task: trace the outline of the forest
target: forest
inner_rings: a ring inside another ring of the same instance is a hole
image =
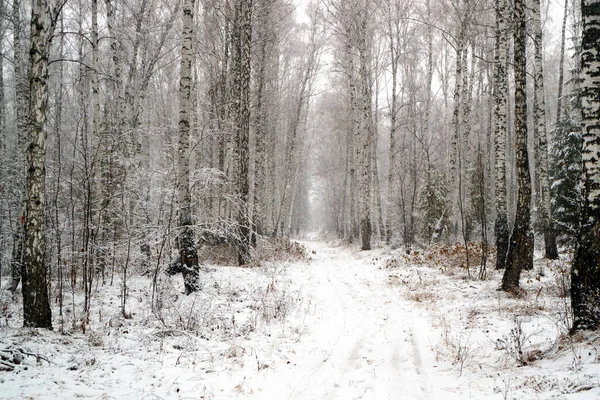
[[[408,270],[390,273],[387,279],[407,281],[399,275],[441,256],[440,269],[459,268],[469,281],[500,291],[512,303],[532,296],[531,280],[543,282],[547,269],[560,268],[565,330],[571,336],[597,330],[600,321],[600,0],[529,0],[0,0],[0,317],[0,330],[18,327],[95,335],[104,313],[112,315],[106,329],[136,320],[135,291],[144,310],[171,335],[175,331],[198,333],[211,323],[188,324],[206,296],[222,296],[215,275],[227,271],[228,279],[255,282],[245,273],[269,274],[265,297],[280,295],[277,277],[297,273],[289,264],[317,262],[335,269],[339,258],[321,259],[335,242],[344,256],[396,268],[403,259]],[[1,371],[12,371],[29,353],[0,342]],[[265,305],[264,298],[258,308],[268,321],[288,318],[290,303]],[[179,315],[181,326],[169,326],[164,307]],[[341,280],[348,287],[360,283]]]

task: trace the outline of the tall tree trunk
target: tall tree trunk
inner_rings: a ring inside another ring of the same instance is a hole
[[[98,74],[99,76],[98,21],[98,0],[91,0],[91,20],[92,24],[91,29],[92,60],[91,85],[92,119],[92,133],[91,131],[92,143],[98,140],[98,150],[101,154],[102,159],[100,164],[105,164],[106,152],[103,151],[105,136],[104,132],[100,133],[102,129],[100,125],[100,88]],[[94,238],[92,241],[92,252],[97,258],[103,283],[105,283],[106,258],[103,243],[98,243]],[[90,218],[93,221],[96,215],[101,216],[102,214],[101,209],[92,206]],[[95,239],[100,231],[103,236],[105,228],[98,219],[97,228],[93,234]],[[102,182],[96,182],[94,178],[95,173],[94,171],[91,180],[101,187],[90,186],[95,194],[98,189],[102,190]],[[100,171],[102,177],[102,171]]]
[[[6,145],[6,118],[5,95],[5,89],[4,74],[0,73],[0,157],[4,157],[4,152]],[[4,45],[5,29],[4,18],[0,22],[0,72],[4,71],[4,62],[5,52]],[[4,0],[0,1],[0,15],[5,15],[5,5]],[[3,180],[5,176],[3,173],[5,171],[0,171]],[[3,163],[0,165],[4,165],[4,161]]]
[[[388,180],[387,209],[386,243],[390,243],[393,236],[393,231],[396,226],[395,211],[395,205],[398,197],[397,190],[398,183],[397,148],[396,126],[397,124],[397,98],[399,49],[397,47],[397,37],[393,31],[391,15],[388,19],[388,36],[390,51],[390,58],[392,85],[391,86],[391,102],[389,112],[390,116],[389,151]]]
[[[190,121],[192,112],[191,89],[192,83],[191,68],[193,57],[193,22],[194,0],[185,0],[183,4],[183,16],[182,20],[183,30],[182,35],[179,94],[179,133],[177,175],[177,198],[179,209],[179,223],[180,233],[178,237],[179,263],[184,278],[185,292],[189,294],[200,289],[199,276],[199,265],[197,252],[195,247],[192,214],[192,207],[189,174],[190,176]]]
[[[7,162],[6,141],[7,137],[6,126],[6,113],[5,90],[5,85],[4,74],[0,72],[0,161],[0,178],[4,183],[8,177],[7,174]],[[10,213],[6,214],[5,209],[0,212],[0,252],[4,253],[8,239],[5,235],[4,230],[6,222],[11,222],[7,220],[7,216],[10,216]],[[4,44],[4,40],[6,33],[6,26],[3,18],[0,22],[0,71],[4,72],[4,57],[6,56]],[[0,287],[3,287],[2,277],[4,274],[4,266],[3,259],[0,259]],[[5,4],[3,0],[0,0],[0,15],[5,15]]]
[[[373,118],[372,141],[371,149],[372,159],[371,161],[372,165],[372,175],[374,203],[373,205],[375,209],[377,218],[376,222],[377,224],[377,233],[380,240],[385,236],[385,227],[381,196],[381,189],[379,175],[379,165],[377,156],[378,150],[379,124],[379,104],[378,100],[379,86],[379,79],[377,71],[379,67],[378,64],[375,68],[375,94]]]
[[[56,136],[56,153],[55,158],[57,167],[53,202],[54,208],[54,227],[57,253],[56,254],[56,259],[58,286],[58,297],[60,330],[62,331],[64,320],[63,316],[64,290],[64,265],[62,257],[62,234],[65,227],[61,224],[60,217],[63,210],[59,207],[61,195],[62,179],[62,149],[61,132],[63,128],[63,117],[64,81],[64,63],[60,63],[59,67],[58,78],[59,84],[55,94],[55,100],[56,108],[54,124],[54,133]],[[59,59],[64,57],[64,44],[65,40],[64,29],[64,18],[62,14],[60,17],[60,38],[58,54]]]
[[[600,68],[600,8],[600,0],[582,0],[581,7],[583,30],[581,60],[583,132],[583,183],[581,217],[581,224],[571,274],[571,302],[573,310],[573,331],[584,330],[594,330],[600,327],[600,141],[600,82],[598,72]]]
[[[544,231],[545,251],[546,258],[551,259],[558,259],[558,253],[552,217],[551,201],[550,196],[550,183],[548,173],[548,152],[546,123],[545,100],[543,65],[543,41],[541,23],[541,19],[540,0],[533,0],[533,19],[534,39],[535,57],[534,61],[535,65],[535,81],[534,88],[536,95],[535,108],[534,112],[537,120],[537,127],[539,151],[539,169],[538,169],[541,193],[541,217]]]
[[[31,20],[30,75],[30,90],[31,124],[28,137],[27,156],[27,163],[25,229],[24,265],[22,270],[24,327],[36,327],[52,329],[52,320],[48,295],[46,254],[45,219],[44,207],[45,203],[46,121],[47,117],[48,95],[48,60],[54,27],[54,23],[47,0],[37,0],[32,3]]]
[[[461,206],[462,167],[461,162],[461,149],[462,145],[461,130],[461,111],[464,100],[461,99],[463,92],[462,86],[464,82],[463,77],[464,70],[462,65],[465,59],[462,54],[465,52],[465,28],[461,25],[457,41],[456,50],[455,83],[453,98],[454,102],[454,108],[452,118],[452,135],[450,149],[450,210],[449,216],[452,225],[450,229],[453,234],[458,225],[457,221],[456,208]]]
[[[514,33],[514,58],[515,80],[515,124],[517,180],[518,187],[516,216],[512,234],[510,238],[505,269],[502,282],[502,291],[516,292],[519,287],[519,280],[522,266],[529,264],[532,253],[529,252],[531,185],[528,156],[527,141],[527,109],[526,86],[526,37],[525,16],[523,0],[515,0],[514,5],[515,26]]]
[[[495,235],[497,254],[496,263],[496,269],[505,269],[508,247],[509,233],[507,211],[506,186],[506,147],[507,125],[506,119],[507,115],[507,97],[508,89],[506,67],[507,55],[506,0],[496,0],[496,32],[494,78],[494,114],[495,176],[496,212]]]
[[[255,107],[256,111],[255,151],[255,173],[253,207],[254,220],[258,234],[265,234],[267,225],[266,204],[264,200],[267,194],[266,187],[267,173],[268,153],[266,148],[268,134],[267,115],[268,109],[266,96],[267,74],[267,61],[270,55],[267,48],[269,36],[270,16],[271,7],[267,4],[262,4],[263,8],[262,14],[260,15],[257,35],[259,40],[258,55],[257,87],[256,92],[256,103]]]
[[[108,260],[114,260],[110,248],[114,246],[114,242],[122,237],[122,228],[118,216],[121,211],[117,209],[120,203],[116,197],[120,193],[123,200],[123,186],[125,182],[126,171],[123,164],[127,154],[124,135],[126,122],[126,106],[123,95],[122,82],[121,52],[116,25],[116,8],[114,0],[104,0],[106,8],[106,20],[110,44],[112,64],[111,69],[111,79],[105,103],[105,120],[100,129],[99,146],[101,168],[100,175],[100,191],[101,200],[98,218],[100,227],[99,240],[99,263],[103,273],[103,277]]]
[[[564,7],[563,17],[561,31],[561,40],[558,71],[559,75],[558,80],[557,106],[556,113],[556,119],[555,123],[558,124],[561,122],[562,114],[562,104],[564,76],[564,62],[565,52],[566,32],[566,28],[568,13],[568,1],[570,0],[565,0]]]
[[[358,133],[360,130],[360,117],[357,84],[357,75],[354,51],[355,45],[355,37],[356,33],[353,29],[351,15],[346,15],[344,20],[346,37],[345,50],[345,60],[346,73],[348,81],[348,103],[349,116],[348,121],[349,127],[348,131],[347,156],[347,168],[346,173],[349,175],[347,180],[348,214],[346,223],[348,224],[347,232],[348,232],[347,238],[350,243],[361,234],[357,222],[358,208],[358,170],[360,163],[360,154],[356,154],[360,144],[358,140]],[[344,12],[349,13],[348,8]]]
[[[372,157],[371,150],[373,135],[372,102],[372,96],[369,76],[370,72],[368,66],[370,61],[367,44],[367,14],[366,9],[358,30],[359,73],[361,108],[360,127],[357,133],[357,157],[359,161],[358,168],[358,198],[361,244],[361,250],[371,250],[371,237],[372,233],[371,214],[371,199]]]
[[[233,164],[235,171],[238,207],[237,216],[237,252],[239,265],[246,265],[250,260],[251,232],[251,222],[248,215],[249,189],[249,139],[250,115],[251,41],[252,28],[251,23],[252,0],[241,0],[234,5],[235,9],[234,24],[232,42],[234,48],[233,53],[233,115],[235,127],[235,136]]]
[[[20,173],[17,182],[21,186],[20,191],[18,218],[14,235],[13,252],[11,262],[11,292],[15,292],[21,280],[21,273],[23,260],[24,242],[24,224],[26,201],[25,189],[26,163],[26,144],[28,140],[27,135],[28,120],[29,116],[27,111],[28,101],[27,85],[23,62],[21,38],[21,31],[20,0],[13,0],[13,8],[12,12],[13,24],[13,47],[14,55],[13,62],[15,85],[16,119],[18,154],[18,169]]]
[[[431,93],[434,66],[433,61],[433,39],[432,30],[428,29],[426,34],[427,48],[427,64],[426,87],[426,93],[425,112],[423,118],[423,134],[426,141],[428,137],[429,139],[430,131],[431,103],[432,98]],[[429,156],[429,149],[426,149],[427,159],[427,169],[428,177],[432,167]],[[426,10],[429,21],[431,19],[431,9],[430,0],[426,0]]]

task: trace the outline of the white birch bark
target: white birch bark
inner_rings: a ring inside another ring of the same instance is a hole
[[[507,124],[507,100],[508,90],[506,66],[507,62],[507,44],[506,5],[506,0],[496,0],[496,33],[494,75],[494,135],[495,157],[495,185],[496,207],[495,236],[497,253],[496,262],[496,268],[501,270],[505,267],[509,236],[506,191],[506,150]]]
[[[21,39],[21,21],[20,8],[21,2],[18,0],[13,0],[12,14],[13,24],[13,67],[15,83],[15,106],[18,152],[18,169],[23,172],[19,176],[26,177],[26,159],[25,154],[26,150],[28,118],[27,107],[28,100],[26,72],[24,70],[23,57]],[[14,293],[18,286],[21,280],[21,272],[23,260],[24,236],[24,223],[26,202],[25,191],[25,183],[23,177],[16,180],[21,187],[21,194],[19,208],[17,217],[13,251],[11,262],[11,285],[10,290]]]
[[[556,119],[555,123],[557,124],[561,123],[562,115],[563,90],[564,78],[564,63],[565,51],[566,33],[566,29],[568,13],[568,5],[569,0],[565,0],[564,4],[563,17],[561,29],[561,35],[559,60],[558,73],[558,91],[557,96],[556,115]]]
[[[194,0],[184,0],[182,23],[183,27],[181,49],[180,80],[178,95],[179,99],[179,120],[178,127],[179,135],[178,146],[177,179],[176,187],[177,191],[177,201],[179,214],[178,223],[180,231],[178,239],[179,257],[178,262],[184,278],[186,295],[198,290],[200,286],[198,273],[199,273],[198,255],[195,247],[192,214],[192,207],[190,185],[190,124],[192,109],[191,93],[192,79],[193,41],[193,32],[194,20],[193,16]]]
[[[48,91],[48,60],[54,27],[53,15],[47,0],[36,0],[32,2],[31,21],[30,76],[30,119],[31,125],[28,132],[26,195],[24,264],[22,270],[24,327],[52,328],[52,320],[48,295],[46,255],[45,219],[44,208],[45,204],[46,150]]]
[[[541,24],[541,19],[540,0],[533,0],[532,4],[533,8],[534,50],[535,78],[534,89],[536,93],[535,112],[537,123],[537,130],[539,142],[539,178],[541,189],[541,217],[544,231],[545,251],[546,258],[551,259],[558,259],[558,254],[554,230],[554,225],[552,221],[552,214],[550,192],[550,184],[548,172],[548,150],[546,124],[545,99],[543,60],[543,40]]]
[[[573,310],[573,330],[596,330],[600,325],[600,264],[598,254],[600,243],[598,232],[600,231],[600,70],[600,34],[600,0],[582,0],[581,7],[583,30],[581,56],[581,75],[583,130],[583,158],[581,224],[571,274],[571,302]]]
[[[363,10],[357,31],[357,45],[359,56],[360,113],[360,127],[357,133],[357,154],[359,162],[358,169],[358,199],[361,245],[361,250],[370,250],[372,230],[371,216],[372,212],[371,207],[372,203],[371,199],[372,159],[373,124],[372,107],[372,91],[369,77],[371,72],[369,68],[370,62],[370,54],[367,43],[368,25],[368,0],[364,4],[364,10]]]
[[[526,30],[524,4],[524,0],[515,0],[514,7],[515,24],[514,35],[515,100],[515,135],[517,182],[518,190],[515,223],[510,237],[505,269],[502,282],[502,290],[510,292],[518,292],[520,274],[523,267],[530,264],[533,253],[529,251],[531,235],[530,228],[531,176],[530,178],[527,142],[527,108],[526,85]]]

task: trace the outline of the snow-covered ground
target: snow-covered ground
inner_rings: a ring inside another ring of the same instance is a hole
[[[452,264],[453,257],[441,251],[406,255],[400,250],[378,249],[367,253],[317,242],[307,242],[312,261],[267,263],[257,268],[208,267],[202,271],[203,289],[198,295],[184,296],[180,277],[164,278],[160,286],[161,310],[152,312],[149,278],[132,275],[127,308],[133,318],[125,319],[119,315],[119,284],[96,287],[89,328],[84,335],[71,313],[65,315],[62,334],[56,305],[53,309],[56,330],[52,332],[21,328],[19,301],[11,301],[6,291],[0,292],[0,355],[10,358],[18,348],[26,355],[13,371],[0,372],[0,398],[186,399],[536,399],[541,398],[600,399],[599,341],[596,335],[569,337],[565,335],[568,299],[561,296],[564,268],[538,259],[535,269],[522,275],[523,297],[516,300],[497,290],[501,273],[488,270],[488,280],[467,279],[466,270]]]

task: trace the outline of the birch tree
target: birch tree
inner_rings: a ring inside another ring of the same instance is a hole
[[[6,28],[4,19],[0,19],[0,156],[4,158],[4,153],[6,146],[6,115],[5,92],[4,69],[4,59],[5,55],[4,40],[6,33]],[[2,0],[0,3],[0,16],[5,15],[5,2]],[[0,176],[4,177],[3,162],[0,167]],[[2,217],[1,225],[4,218]]]
[[[515,111],[515,126],[517,183],[518,187],[516,215],[512,233],[510,237],[505,269],[502,281],[502,290],[512,292],[518,291],[519,285],[519,280],[522,266],[529,264],[532,253],[529,252],[530,218],[531,186],[527,142],[527,109],[526,86],[526,36],[524,0],[514,0],[514,16],[515,20],[514,29]]]
[[[0,157],[2,160],[0,163],[0,178],[4,183],[8,177],[7,169],[7,141],[6,122],[7,118],[6,105],[6,97],[4,71],[4,59],[7,53],[4,43],[7,29],[4,19],[0,19]],[[4,206],[0,206],[0,286],[2,286],[2,280],[4,261],[4,251],[9,240],[5,233],[5,229],[10,226],[10,219],[8,218],[11,214],[9,210]],[[0,15],[5,15],[5,2],[0,0]]]
[[[234,150],[233,163],[235,174],[235,180],[238,206],[237,217],[237,253],[239,265],[246,265],[250,260],[251,232],[252,223],[249,219],[249,193],[250,189],[249,178],[249,143],[250,121],[250,91],[251,69],[251,45],[252,27],[251,22],[252,0],[241,0],[234,3],[234,21],[232,41],[233,48],[232,71],[232,117],[235,125],[234,132],[235,133],[233,146]]]
[[[550,190],[550,183],[548,171],[548,146],[547,141],[545,99],[543,59],[543,40],[541,22],[540,0],[533,0],[533,20],[534,42],[534,53],[535,75],[534,82],[535,98],[534,105],[535,121],[537,122],[539,167],[538,171],[541,190],[541,217],[543,228],[545,247],[545,256],[549,259],[558,259],[558,253],[555,236],[551,205]]]
[[[582,192],[581,223],[571,274],[571,303],[573,310],[573,331],[584,330],[596,330],[600,325],[600,213],[600,58],[600,34],[600,0],[582,0],[581,5],[583,28],[581,60],[583,132],[583,188]]]
[[[564,73],[565,41],[566,43],[566,29],[568,13],[568,8],[569,0],[565,0],[564,4],[562,24],[561,27],[560,52],[559,56],[558,77],[558,88],[556,110],[556,123],[559,124],[561,120],[562,116],[563,93]]]
[[[24,223],[25,233],[24,265],[22,270],[24,327],[36,327],[52,329],[52,320],[48,295],[46,255],[45,206],[46,149],[48,94],[48,61],[52,36],[58,11],[45,0],[37,0],[32,3],[31,20],[30,70],[30,98],[31,126],[28,133],[26,191],[26,207]]]
[[[507,99],[508,89],[506,68],[508,43],[507,42],[506,0],[496,0],[496,33],[494,73],[494,122],[495,167],[496,220],[495,225],[495,236],[497,253],[496,268],[501,270],[505,267],[509,235],[506,194],[506,159],[505,155],[507,128]]]
[[[369,48],[367,44],[369,7],[369,0],[365,0],[363,13],[357,13],[360,17],[357,28],[357,47],[359,55],[359,65],[360,95],[361,103],[359,106],[361,110],[360,121],[360,129],[356,132],[358,167],[358,198],[361,244],[361,250],[370,250],[372,230],[371,218],[372,212],[371,192],[372,166],[373,127],[372,106],[372,89],[370,83],[370,57]]]
[[[17,134],[17,167],[18,175],[17,184],[21,186],[20,192],[19,207],[13,243],[13,252],[11,262],[11,270],[12,280],[10,289],[14,294],[21,280],[21,272],[23,260],[24,236],[25,199],[25,183],[21,176],[25,177],[26,156],[25,158],[26,131],[29,117],[27,112],[28,100],[26,73],[23,58],[21,39],[21,25],[20,0],[14,0],[12,8],[13,32],[13,66],[15,85],[15,114]]]
[[[192,206],[190,188],[190,122],[192,111],[191,92],[192,80],[191,76],[193,53],[194,0],[185,0],[183,4],[180,80],[178,95],[179,99],[179,121],[178,126],[179,134],[177,172],[177,196],[179,211],[179,227],[180,231],[178,241],[179,257],[178,262],[184,279],[186,295],[199,290],[199,267],[197,251],[195,247],[192,214]]]

